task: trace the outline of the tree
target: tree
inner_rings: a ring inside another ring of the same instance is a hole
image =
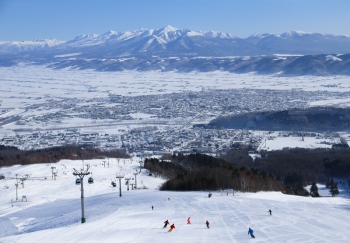
[[[318,188],[315,182],[313,182],[311,187],[310,190],[310,195],[313,197],[320,197],[319,193],[318,192]]]
[[[284,183],[287,187],[288,185],[292,191],[292,194],[299,195],[306,194],[307,196],[308,192],[304,189],[303,177],[302,176],[296,173],[292,173],[294,174],[287,174],[284,179]]]
[[[325,185],[327,189],[328,187],[329,189],[331,182],[331,178],[327,178]]]
[[[337,182],[334,182],[332,178],[330,186],[330,193],[333,197],[339,194],[339,190],[337,184]]]

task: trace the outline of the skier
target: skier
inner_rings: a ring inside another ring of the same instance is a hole
[[[249,227],[248,234],[249,236],[250,234],[252,238],[255,238],[254,233],[253,235],[254,231],[250,228]]]
[[[170,224],[168,220],[167,219],[164,223],[164,227],[162,228],[166,228],[168,224]]]
[[[175,225],[173,223],[170,227],[169,231],[167,232],[172,232],[172,231],[175,227]]]
[[[187,222],[187,224],[191,224],[190,219],[190,217],[188,217]]]
[[[151,207],[153,211],[154,207],[154,206]]]
[[[272,214],[272,212],[270,208],[268,211],[270,214],[271,216]]]
[[[206,224],[207,228],[211,228],[209,226],[209,221],[207,219]]]

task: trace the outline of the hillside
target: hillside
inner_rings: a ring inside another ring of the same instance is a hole
[[[73,168],[80,168],[82,161],[63,160],[55,164],[59,171],[57,180],[37,181],[27,180],[24,188],[18,188],[19,196],[26,195],[29,202],[15,202],[14,180],[0,180],[0,225],[0,241],[6,243],[15,242],[38,243],[45,242],[49,239],[54,242],[109,242],[117,240],[121,242],[207,242],[211,241],[226,242],[251,242],[251,238],[247,235],[248,227],[253,229],[256,237],[254,241],[261,242],[347,242],[350,236],[350,227],[346,220],[350,215],[346,190],[341,190],[340,197],[330,197],[320,184],[322,198],[298,197],[274,192],[244,193],[236,191],[234,195],[212,191],[213,196],[208,198],[208,192],[185,192],[159,191],[154,189],[165,181],[151,176],[143,169],[137,178],[139,184],[150,189],[127,190],[123,179],[122,182],[123,196],[119,197],[118,187],[111,187],[110,180],[118,173],[130,174],[139,169],[139,164],[130,163],[130,160],[120,160],[119,166],[117,159],[110,159],[111,168],[104,168],[100,160],[84,161],[89,164],[95,180],[94,184],[84,184],[85,198],[85,214],[88,222],[80,224],[80,187],[74,184],[75,178],[71,173]],[[9,175],[29,173],[33,176],[42,176],[51,172],[50,166],[43,164],[1,168],[0,173]],[[172,233],[167,233],[167,229],[163,229],[163,222],[167,219],[177,227]],[[186,220],[190,216],[192,225],[187,225]],[[210,230],[205,225],[206,219],[210,222]],[[268,216],[268,209],[272,209],[272,216]],[[153,212],[150,206],[154,206]],[[7,184],[9,189],[4,188]]]
[[[208,124],[208,128],[212,127],[234,129],[241,129],[264,130],[270,131],[277,130],[281,131],[302,132],[308,131],[314,132],[337,131],[345,131],[350,129],[350,109],[346,108],[320,107],[312,107],[314,108],[302,109],[295,109],[280,111],[272,111],[247,113],[241,115],[221,116],[213,120]]]

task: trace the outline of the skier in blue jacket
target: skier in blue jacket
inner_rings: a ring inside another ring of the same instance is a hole
[[[250,228],[249,227],[248,234],[249,236],[250,234],[252,238],[255,238],[254,233],[253,235],[254,231]]]

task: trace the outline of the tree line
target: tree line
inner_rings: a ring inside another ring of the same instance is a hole
[[[102,158],[108,157],[121,158],[129,158],[130,156],[125,153],[125,150],[104,151],[100,149],[91,147],[75,146],[66,146],[56,147],[34,150],[19,150],[19,148],[0,145],[0,167],[6,166],[19,165],[17,164],[24,165],[42,163],[55,163],[63,159],[78,160],[82,160]]]

